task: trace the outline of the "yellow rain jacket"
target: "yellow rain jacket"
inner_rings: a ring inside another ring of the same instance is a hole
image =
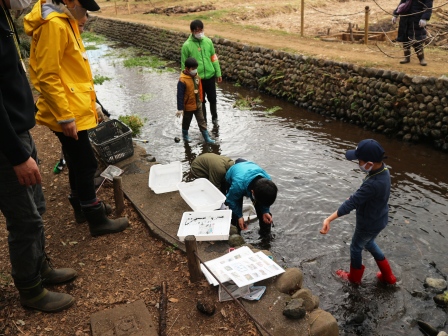
[[[46,4],[44,0],[39,0],[34,6],[32,10],[24,19],[25,32],[32,37],[30,56],[30,78],[34,86],[40,93],[37,103],[38,111],[36,115],[36,120],[38,124],[44,125],[57,132],[63,132],[60,124],[75,121],[78,131],[87,130],[93,128],[97,125],[97,117],[95,105],[96,98],[90,66],[86,54],[80,35],[77,22],[64,6],[50,3]]]

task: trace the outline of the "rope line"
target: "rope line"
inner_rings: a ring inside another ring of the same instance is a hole
[[[321,11],[315,8],[314,6],[308,5],[308,7],[309,7],[316,11],[329,16],[351,16],[360,14],[365,13],[365,10],[359,12],[348,14],[342,14],[336,15],[338,14],[332,14]]]
[[[445,3],[439,6],[428,8],[427,8],[422,11],[410,14],[404,14],[396,15],[393,13],[391,13],[380,6],[377,2],[377,0],[372,0],[381,10],[390,15],[393,16],[405,17],[423,13],[427,12],[427,11],[439,8],[446,6],[448,3],[448,2]]]

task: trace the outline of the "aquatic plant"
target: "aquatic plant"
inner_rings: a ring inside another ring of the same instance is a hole
[[[106,81],[108,81],[112,79],[109,77],[96,74],[93,79],[94,84],[97,85],[101,85]]]
[[[135,115],[125,115],[123,116],[119,116],[118,120],[129,126],[132,131],[132,135],[133,137],[137,136],[141,134],[141,129],[144,125],[144,121],[146,121],[146,119],[141,119],[139,116]]]
[[[248,96],[244,97],[239,94],[239,97],[235,102],[233,106],[234,107],[239,108],[243,110],[249,110],[253,108],[258,104],[260,104],[263,102],[260,97],[253,98]]]

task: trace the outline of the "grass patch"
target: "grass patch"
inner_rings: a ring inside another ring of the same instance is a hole
[[[95,50],[99,49],[97,46],[93,45],[87,45],[89,46],[85,46],[85,49],[86,51],[91,50]]]
[[[136,57],[132,57],[125,60],[124,59],[123,65],[126,67],[139,67],[154,68],[158,68],[165,67],[166,63],[166,62],[161,60],[156,57],[150,56],[138,56]]]
[[[239,97],[235,102],[233,106],[234,108],[238,108],[242,110],[249,110],[255,108],[255,107],[263,102],[260,97],[253,98],[248,96],[244,97],[239,94]]]
[[[153,98],[153,94],[147,93],[149,94],[143,94],[139,96],[139,100],[143,101],[144,102],[149,101]]]
[[[93,81],[95,85],[101,85],[106,81],[108,81],[112,79],[106,76],[98,75],[98,74],[94,76]]]
[[[90,32],[86,32],[82,33],[82,38],[84,42],[89,42],[99,44],[104,43],[107,41],[106,37]]]
[[[265,111],[265,113],[271,114],[276,112],[282,109],[282,108],[278,106],[274,106],[270,108]]]

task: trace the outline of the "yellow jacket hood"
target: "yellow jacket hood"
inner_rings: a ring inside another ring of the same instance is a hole
[[[30,53],[30,79],[36,89],[40,94],[36,104],[38,111],[36,115],[36,123],[48,126],[53,131],[62,132],[61,124],[75,121],[78,131],[87,130],[97,126],[97,117],[95,103],[96,99],[91,71],[86,52],[80,35],[77,21],[72,16],[64,6],[45,3],[45,0],[40,0],[34,6],[31,12],[24,19],[26,33],[32,37]]]

